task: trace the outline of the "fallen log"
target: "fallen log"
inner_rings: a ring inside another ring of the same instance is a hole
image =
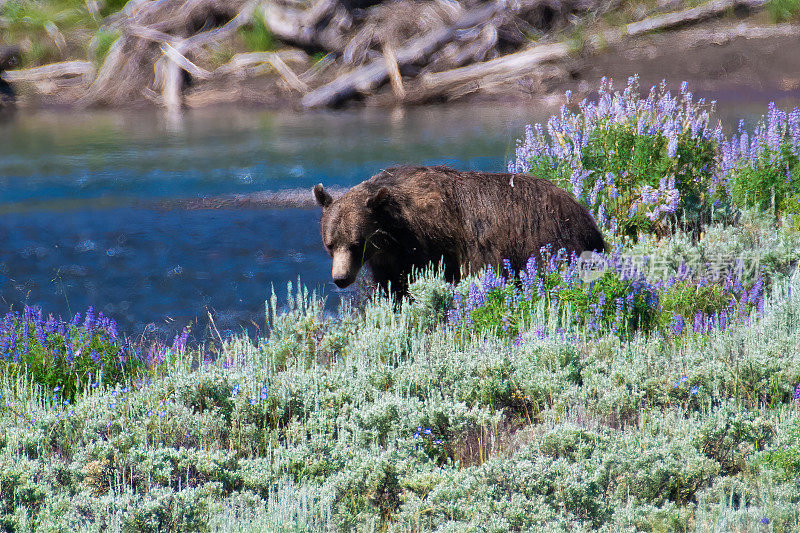
[[[196,48],[220,41],[232,35],[242,26],[249,23],[252,19],[253,12],[255,8],[255,2],[248,2],[238,14],[225,24],[217,28],[197,34],[187,38],[183,42],[182,52],[186,52]]]
[[[523,76],[543,63],[567,58],[572,48],[568,43],[556,43],[547,45],[535,45],[528,49],[491,60],[441,72],[424,74],[417,89],[409,96],[414,102],[423,101],[448,92],[459,86],[482,79],[500,77],[511,78]]]
[[[199,67],[183,55],[183,53],[178,50],[184,48],[181,44],[175,45],[178,47],[173,46],[168,43],[164,43],[161,47],[162,53],[170,60],[194,77],[200,79],[207,79],[211,77],[212,73],[200,67]]]
[[[394,49],[390,43],[384,43],[383,48],[383,53],[387,68],[389,73],[390,81],[393,91],[397,98],[401,101],[405,96],[405,92]]]
[[[36,83],[51,80],[55,78],[76,77],[81,78],[88,83],[94,76],[95,70],[93,64],[87,61],[68,61],[66,62],[54,63],[28,69],[3,71],[2,76],[4,80],[11,83],[26,82]]]
[[[345,46],[344,37],[340,34],[330,25],[320,31],[319,22],[328,16],[320,16],[312,10],[309,14],[304,11],[283,8],[271,2],[265,5],[262,11],[264,21],[271,33],[280,40],[286,43],[306,49],[321,49],[329,51],[339,51]],[[329,14],[332,18],[336,13],[334,12]],[[330,6],[324,4],[323,9]]]
[[[305,94],[309,91],[309,86],[299,78],[295,72],[282,60],[278,54],[272,53],[269,57],[268,62],[272,67],[290,87],[298,92]]]
[[[162,94],[162,105],[170,112],[176,112],[180,110],[183,104],[182,97],[182,78],[179,65],[175,62],[170,60],[166,55],[157,61],[156,68],[160,63]]]
[[[697,7],[672,13],[650,17],[643,20],[626,25],[624,34],[633,37],[653,32],[666,30],[716,17],[724,14],[730,10],[743,7],[752,10],[760,9],[766,5],[767,0],[713,0]]]
[[[254,52],[237,54],[227,63],[217,68],[211,75],[216,76],[223,76],[236,75],[242,77],[257,76],[271,70],[277,72],[286,84],[296,91],[305,94],[310,90],[307,83],[301,79],[287,63],[289,62],[307,64],[308,56],[300,50],[285,50],[277,52]]]
[[[366,92],[386,81],[390,74],[385,57],[373,60],[362,66],[307,94],[301,101],[302,108],[310,108],[333,105],[361,92]],[[487,6],[470,11],[464,14],[450,26],[437,28],[414,40],[409,44],[396,50],[395,57],[398,67],[424,60],[444,44],[451,40],[458,30],[485,23],[497,14],[505,6],[501,1]]]
[[[184,81],[180,69],[185,70],[194,78],[205,79],[212,75],[189,59],[199,48],[230,37],[243,25],[250,22],[256,1],[237,0],[221,6],[212,0],[200,0],[156,2],[144,0],[131,0],[122,11],[125,15],[115,19],[114,26],[122,35],[111,48],[89,90],[76,102],[82,106],[101,104],[112,105],[123,105],[142,95],[153,102],[157,100],[170,109],[180,108]],[[203,17],[222,15],[226,22],[220,26],[196,34],[194,28],[203,28]],[[160,99],[154,96],[159,89],[161,93]]]

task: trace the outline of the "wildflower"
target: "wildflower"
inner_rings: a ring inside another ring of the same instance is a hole
[[[767,517],[765,516],[760,519],[760,523],[766,525],[770,523],[770,519]]]
[[[232,396],[237,397],[240,391],[240,387],[239,384],[237,384],[233,387],[232,392]]]
[[[433,432],[431,430],[430,428],[426,428],[424,431],[424,434],[429,435]]]
[[[693,395],[697,394],[699,390],[699,386],[694,386],[690,389],[690,393]]]
[[[86,312],[83,327],[90,331],[95,327],[93,307],[90,306]]]
[[[684,319],[682,315],[677,314],[673,314],[672,328],[675,335],[679,336],[683,334],[684,326]]]
[[[148,410],[146,413],[146,416],[150,417],[153,416],[154,412],[152,410]]]
[[[255,398],[251,398],[250,401],[250,405],[252,406],[256,405],[258,400]]]
[[[680,383],[685,383],[688,379],[688,377],[686,376],[682,376],[680,379]]]

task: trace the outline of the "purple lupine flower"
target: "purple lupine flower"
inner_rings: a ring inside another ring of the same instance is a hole
[[[462,317],[460,311],[457,309],[451,309],[447,311],[448,319],[448,324],[454,324],[460,322]]]
[[[684,331],[684,316],[674,313],[673,314],[673,318],[671,327],[673,331],[676,336],[681,336]]]
[[[29,333],[29,323],[27,320],[23,322],[23,346],[22,350],[26,357],[29,353],[29,340],[30,342]]]
[[[9,352],[15,352],[17,347],[17,332],[16,328],[13,328],[10,335],[8,349]]]
[[[175,336],[173,342],[172,348],[173,352],[179,351],[185,348],[187,343],[188,337],[190,333],[190,329],[187,325],[182,331],[181,334]]]
[[[93,307],[90,306],[87,310],[84,318],[83,327],[87,330],[91,332],[95,325],[95,319]]]
[[[6,357],[10,352],[10,336],[4,333],[0,333],[0,357]]]
[[[47,337],[44,329],[41,324],[37,324],[35,334],[37,340],[42,347],[45,348],[47,347]]]

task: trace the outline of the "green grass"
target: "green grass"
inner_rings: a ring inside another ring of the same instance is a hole
[[[767,9],[773,21],[777,23],[782,22],[786,22],[792,20],[797,20],[800,15],[800,0],[770,0],[767,5]]]
[[[261,13],[257,12],[253,17],[250,24],[240,29],[238,33],[244,42],[247,49],[254,52],[267,51],[275,50],[276,43],[274,38],[266,24]]]

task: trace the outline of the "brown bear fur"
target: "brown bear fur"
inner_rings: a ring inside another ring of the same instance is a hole
[[[386,291],[390,284],[392,292],[403,295],[407,292],[409,274],[415,269],[442,262],[446,280],[456,283],[464,273],[478,271],[488,265],[498,267],[504,258],[509,260],[514,271],[522,270],[531,256],[539,256],[541,246],[551,243],[554,251],[562,248],[579,254],[587,250],[603,251],[604,245],[602,236],[588,211],[566,192],[547,180],[523,175],[481,172],[461,172],[442,166],[428,167],[405,166],[388,169],[357,185],[335,201],[319,184],[314,189],[314,195],[322,207],[321,230],[323,244],[333,259],[332,277],[339,287],[345,287],[353,282],[362,264],[369,264],[375,281]]]

